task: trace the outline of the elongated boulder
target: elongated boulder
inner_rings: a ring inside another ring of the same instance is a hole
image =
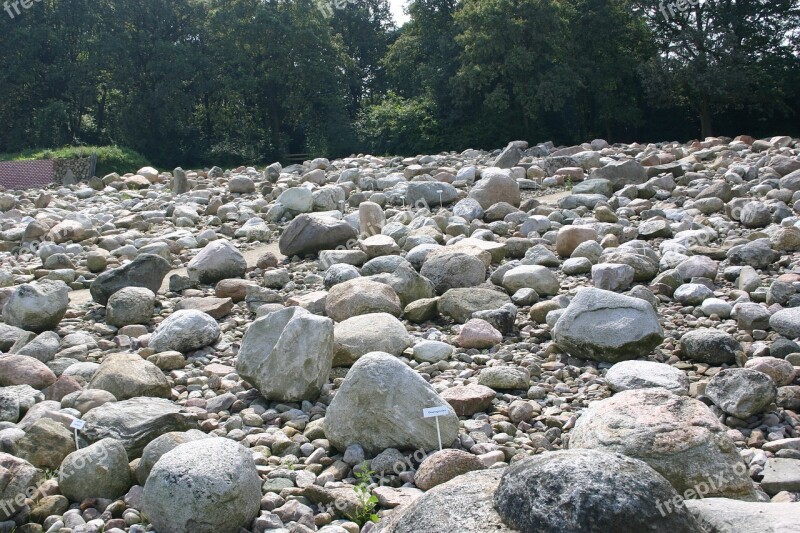
[[[154,293],[158,292],[165,277],[171,268],[169,262],[159,255],[151,254],[141,254],[128,264],[100,274],[92,283],[90,287],[90,293],[95,302],[101,305],[106,305],[111,295],[125,287],[142,287],[150,289]]]
[[[171,390],[167,379],[157,366],[134,353],[118,353],[107,355],[90,382],[87,388],[104,390],[114,395],[117,400],[124,400],[141,396],[148,396],[166,398],[170,398]]]
[[[423,408],[444,407],[447,413],[439,417],[442,445],[449,447],[457,436],[459,423],[454,411],[422,377],[394,356],[379,351],[362,356],[352,367],[327,410],[324,425],[326,436],[336,448],[343,451],[351,444],[360,444],[368,454],[374,455],[388,448],[433,450],[439,448],[436,424],[433,418],[423,418]]]
[[[398,317],[402,310],[400,299],[392,287],[386,284],[380,283],[367,278],[355,278],[335,285],[331,288],[325,302],[325,313],[338,323],[354,316],[372,313],[387,313]]]
[[[727,430],[705,404],[690,397],[675,395],[662,387],[624,391],[604,400],[592,403],[579,419],[570,435],[569,449],[587,448],[618,452],[644,461],[668,480],[680,494],[703,484],[708,497],[720,496],[746,500],[755,500],[755,490],[734,443],[727,434]]]
[[[333,358],[334,325],[331,319],[315,315],[300,307],[289,307],[259,318],[252,323],[245,334],[237,357],[236,368],[241,377],[255,386],[266,399],[285,401],[315,400],[319,395],[320,389],[327,381]]]
[[[345,245],[352,240],[354,245],[357,237],[357,231],[344,220],[338,220],[331,217],[302,214],[295,218],[285,229],[279,240],[280,253],[286,256],[313,254],[321,250],[335,249],[339,246]]]
[[[179,406],[168,400],[159,398],[139,397],[123,401],[106,403],[90,410],[82,417],[86,424],[79,434],[86,442],[93,443],[109,437],[122,442],[131,460],[140,457],[143,449],[151,441],[162,434],[175,431],[185,431],[196,428],[197,422],[196,416],[184,410]]]
[[[623,188],[624,186],[632,184],[636,185],[644,183],[647,179],[647,173],[644,167],[638,162],[634,160],[624,160],[610,163],[603,167],[595,169],[589,176],[590,179],[605,179],[609,181],[615,191]]]
[[[559,347],[574,356],[600,361],[614,362],[646,356],[663,340],[663,332],[654,309],[647,301],[595,288],[585,288],[579,290],[557,322],[553,330],[553,338]]]
[[[401,507],[386,519],[382,520],[374,531],[378,533],[439,533],[448,532],[471,533],[518,533],[516,530],[504,524],[494,507],[493,498],[503,471],[498,469],[472,471],[456,477],[449,481],[433,488],[406,506]]]
[[[378,351],[389,353],[398,357],[410,343],[410,336],[401,321],[387,313],[372,313],[353,317],[336,324],[334,331],[334,366],[349,366],[367,353]]]

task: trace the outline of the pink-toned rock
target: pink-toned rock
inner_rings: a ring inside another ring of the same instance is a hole
[[[273,252],[266,252],[258,258],[256,263],[256,267],[261,269],[274,268],[278,266],[278,260],[276,256]]]
[[[458,416],[470,416],[478,412],[485,411],[491,404],[496,395],[494,390],[486,386],[475,384],[451,387],[441,393],[441,397],[451,405]]]
[[[176,310],[193,309],[201,311],[211,316],[216,319],[220,319],[228,314],[232,311],[234,304],[230,297],[223,298],[215,297],[195,297],[191,298],[185,298],[178,303],[175,308]]]
[[[793,382],[795,375],[795,370],[792,364],[786,360],[773,357],[757,357],[746,362],[744,367],[746,368],[758,371],[768,375],[774,381],[777,386],[782,386],[789,385]]]
[[[445,449],[429,455],[419,466],[414,477],[414,482],[421,490],[429,490],[458,476],[471,471],[485,469],[484,465],[477,456],[465,451],[453,449]]]
[[[56,376],[44,363],[32,357],[17,355],[7,355],[0,358],[0,386],[6,386],[27,384],[36,389],[40,390],[50,386],[56,381]]]
[[[235,368],[230,366],[217,363],[212,363],[205,366],[204,369],[205,372],[212,375],[224,376],[235,372]]]
[[[51,385],[44,390],[45,398],[46,400],[61,401],[63,397],[70,393],[82,390],[81,384],[77,382],[77,380],[70,376],[64,376],[62,375]]]
[[[559,229],[556,239],[556,250],[559,255],[563,257],[569,257],[578,245],[584,242],[596,240],[598,236],[596,230],[590,227],[580,226],[565,226]]]
[[[490,324],[486,321],[481,319],[472,319],[465,323],[456,339],[459,346],[466,348],[486,349],[502,342],[502,334]]]
[[[247,288],[249,286],[258,286],[258,284],[252,280],[238,279],[231,278],[219,281],[215,287],[215,296],[218,298],[231,298],[233,302],[240,302],[245,300]]]

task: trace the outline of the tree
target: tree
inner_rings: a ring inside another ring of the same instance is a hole
[[[660,53],[643,68],[651,100],[660,105],[689,105],[700,119],[702,138],[713,134],[713,114],[733,108],[750,107],[763,113],[787,111],[784,82],[798,65],[798,44],[796,36],[800,22],[800,0],[674,0],[639,0],[637,4],[653,33]]]

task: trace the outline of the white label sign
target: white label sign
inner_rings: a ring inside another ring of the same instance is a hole
[[[82,420],[78,419],[74,419],[70,424],[70,428],[77,430],[80,430],[84,428],[85,424],[86,423]]]
[[[442,416],[447,415],[449,411],[446,406],[437,407],[427,408],[423,409],[423,417],[425,418]]]

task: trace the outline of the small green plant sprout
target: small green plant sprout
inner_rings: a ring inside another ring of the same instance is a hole
[[[358,481],[354,489],[360,504],[355,512],[355,516],[349,518],[362,527],[367,521],[378,522],[378,515],[374,512],[378,502],[377,496],[371,494],[371,490],[370,486],[375,472],[369,469],[368,461],[364,461],[355,472],[355,476]]]
[[[573,184],[571,176],[567,176],[565,182],[566,190],[571,191],[573,187]]]

